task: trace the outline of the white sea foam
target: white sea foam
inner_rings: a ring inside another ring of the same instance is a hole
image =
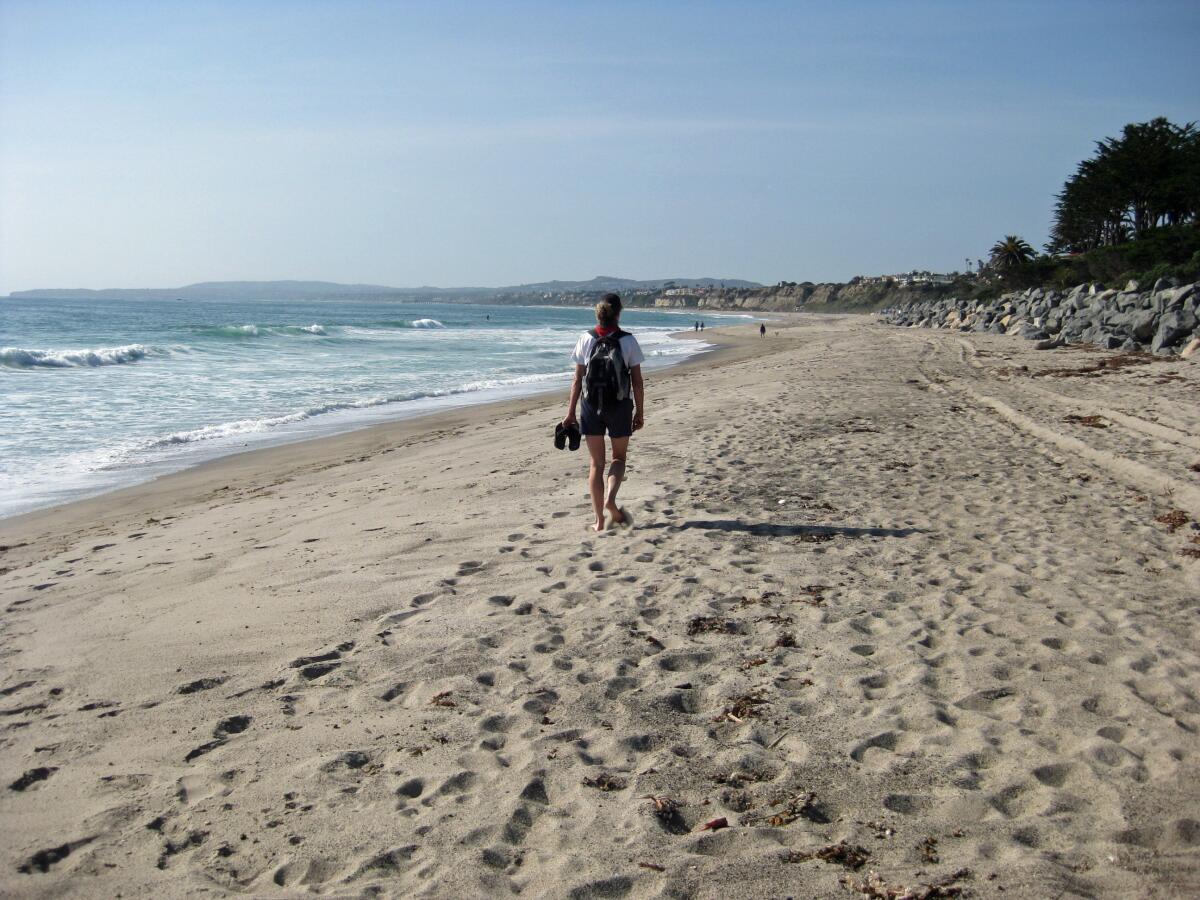
[[[318,324],[312,324],[312,325],[301,327],[301,330],[316,335],[325,335],[327,333],[324,327]]]
[[[473,381],[464,385],[460,392],[470,392],[530,384],[546,383],[556,381],[565,381],[571,373],[565,372],[560,372],[524,375],[505,378],[496,378]]]
[[[253,418],[211,425],[196,429],[173,433],[165,437],[148,442],[143,449],[160,449],[174,446],[268,431],[277,427],[296,423],[328,413],[345,410],[362,409],[431,397],[445,396],[460,391],[451,390],[447,391],[415,391],[397,395],[323,404],[293,413],[273,417]]]
[[[9,347],[0,348],[0,365],[15,369],[95,367],[125,364],[139,361],[151,353],[150,349],[140,344],[132,344],[118,347],[74,350],[32,349]]]
[[[159,450],[182,445],[266,432],[281,426],[293,425],[329,413],[353,410],[362,410],[387,405],[434,398],[448,397],[488,390],[510,388],[567,379],[567,374],[559,372],[486,379],[469,382],[457,387],[439,390],[412,391],[395,395],[371,397],[357,400],[326,403],[288,414],[270,417],[243,419],[175,433],[148,442],[142,446],[142,450]]]
[[[413,321],[411,324],[413,328],[445,328],[444,324],[437,320],[430,318],[421,318]]]

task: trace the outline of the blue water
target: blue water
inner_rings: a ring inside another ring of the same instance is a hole
[[[256,446],[333,433],[443,408],[567,386],[570,351],[579,333],[595,322],[586,309],[382,302],[217,302],[0,299],[0,517],[136,483],[216,456]],[[651,369],[683,358],[699,349],[695,342],[670,339],[669,332],[689,328],[694,316],[677,313],[627,310],[621,325],[638,335]],[[731,317],[704,316],[709,325]]]

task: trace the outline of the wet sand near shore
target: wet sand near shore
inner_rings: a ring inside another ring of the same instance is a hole
[[[585,454],[554,451],[550,438],[566,397],[537,397],[229,457],[134,489],[0,522],[0,655],[0,893],[13,896],[254,896],[853,897],[857,896],[1182,897],[1200,893],[1200,529],[1200,364],[1071,349],[1040,353],[1018,339],[887,327],[866,316],[793,316],[759,340],[756,323],[704,334],[726,349],[647,380],[647,428],[634,437],[622,498],[634,527],[589,534]]]

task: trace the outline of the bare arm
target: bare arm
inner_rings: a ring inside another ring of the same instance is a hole
[[[570,394],[568,412],[562,423],[565,427],[577,421],[577,415],[576,411],[582,388],[582,383],[585,372],[585,366],[576,364]],[[640,372],[639,370],[638,382],[640,385]]]
[[[644,385],[640,365],[630,368],[631,380],[635,403],[633,426],[635,431],[643,427],[644,423]]]

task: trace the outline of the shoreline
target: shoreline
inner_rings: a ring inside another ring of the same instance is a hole
[[[275,440],[266,439],[257,445],[205,457],[159,474],[152,474],[128,484],[105,488],[63,501],[0,517],[0,536],[9,524],[17,524],[38,514],[67,509],[81,503],[101,502],[109,498],[123,499],[127,492],[149,487],[167,479],[186,475],[245,455],[339,439],[357,433],[399,426],[408,423],[429,423],[428,427],[436,429],[438,417],[452,417],[470,410],[497,408],[500,414],[524,408],[523,404],[543,399],[560,389],[552,387],[532,387],[528,393],[476,402],[453,403],[449,407],[398,415],[395,419],[346,427],[329,433],[295,438],[280,437]],[[669,362],[661,368],[653,370],[654,374],[670,372],[701,358],[710,358],[721,349],[719,340],[704,341],[712,347],[694,352],[681,362]],[[678,340],[700,340],[699,335],[681,331],[670,334],[671,338]]]
[[[143,481],[45,507],[0,518],[0,544],[18,543],[27,531],[69,526],[79,521],[98,520],[127,512],[130,507],[150,511],[163,495],[178,491],[192,496],[211,491],[217,482],[248,478],[269,470],[303,468],[309,455],[316,466],[346,454],[372,453],[385,444],[410,442],[437,431],[462,427],[479,427],[491,419],[503,419],[553,404],[551,396],[562,393],[565,406],[565,390],[547,387],[519,397],[469,404],[445,410],[435,410],[326,435],[314,436],[222,454]],[[675,332],[670,337],[680,340],[701,340],[712,346],[653,372],[653,380],[677,377],[698,366],[723,365],[741,358],[734,350],[746,343],[745,339],[730,339],[729,330],[748,326],[733,325],[706,330],[704,339],[690,331]]]
[[[34,374],[35,362],[25,366],[19,357],[13,365],[30,370],[0,375],[17,394],[17,410],[29,409],[28,429],[9,415],[13,427],[2,444],[11,453],[3,469],[0,521],[101,496],[242,452],[343,434],[411,418],[552,392],[569,381],[568,366],[553,364],[556,353],[540,352],[536,333],[520,331],[543,324],[553,332],[541,351],[561,346],[576,323],[564,321],[562,313],[531,311],[539,317],[530,320],[530,310],[512,309],[498,317],[508,322],[475,363],[455,356],[463,338],[452,330],[407,331],[417,354],[411,364],[361,323],[387,317],[351,306],[342,317],[301,307],[294,315],[278,310],[263,318],[248,309],[245,318],[275,323],[258,326],[191,327],[177,322],[136,335],[146,345],[129,345],[142,357],[160,362],[147,377],[136,367],[106,368],[85,382],[81,372]],[[679,359],[696,353],[696,342],[678,339],[692,322],[675,314],[646,317],[647,372],[669,367]],[[457,313],[440,307],[421,308],[464,328],[490,328],[481,312]],[[207,368],[230,352],[230,381],[204,387]],[[352,368],[330,380],[313,377],[330,354],[341,361],[345,356]],[[316,345],[303,333],[322,326],[283,325],[278,323],[311,317],[329,324]],[[267,353],[259,375],[246,375],[255,369],[245,359]],[[399,336],[407,320],[375,323]],[[148,377],[163,387],[137,389],[137,379]],[[88,433],[73,436],[78,420],[88,420]],[[119,403],[120,391],[141,391]],[[246,329],[253,329],[255,341],[242,341]],[[359,372],[376,373],[359,384]],[[300,353],[316,363],[296,362]],[[167,356],[181,356],[178,367]]]

